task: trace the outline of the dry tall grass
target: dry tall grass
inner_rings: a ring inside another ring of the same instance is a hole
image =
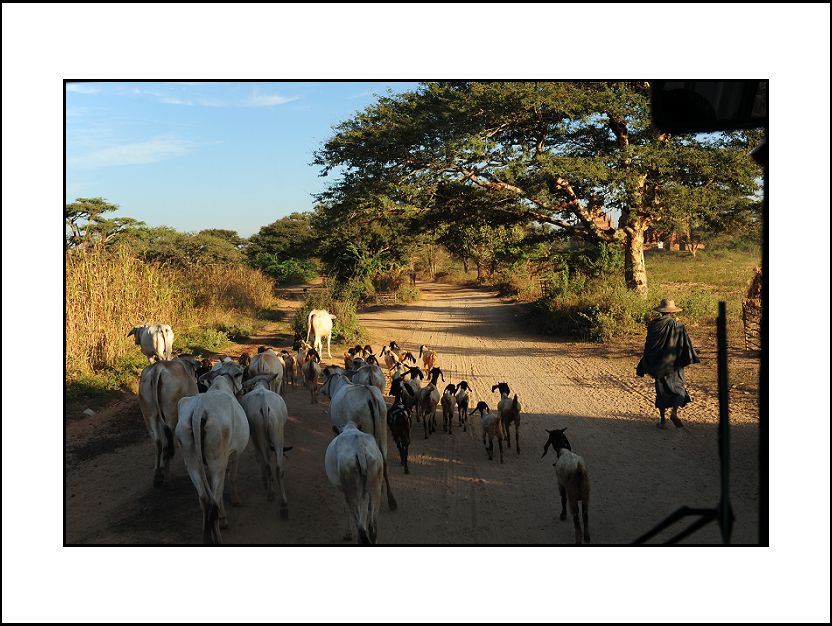
[[[127,334],[132,327],[147,322],[168,323],[177,335],[192,327],[211,327],[218,322],[226,323],[236,315],[251,314],[268,305],[272,298],[273,282],[260,271],[238,266],[205,266],[184,270],[142,261],[125,250],[109,250],[99,247],[88,250],[67,252],[65,282],[66,304],[66,363],[68,379],[113,366],[121,359],[139,349]]]

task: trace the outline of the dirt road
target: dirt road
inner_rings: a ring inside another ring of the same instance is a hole
[[[685,429],[657,430],[651,380],[634,378],[635,362],[620,362],[591,354],[593,349],[527,334],[515,318],[517,309],[486,292],[445,285],[422,284],[422,300],[415,304],[369,310],[360,315],[376,350],[392,339],[411,351],[423,343],[439,353],[439,361],[447,382],[470,381],[475,402],[481,398],[495,408],[499,395],[490,391],[495,382],[507,381],[523,403],[519,456],[514,448],[505,451],[505,463],[489,461],[474,428],[449,435],[441,430],[425,441],[420,424],[414,424],[410,475],[404,475],[395,459],[391,460],[391,482],[400,507],[396,513],[382,507],[378,543],[413,544],[568,544],[574,541],[571,520],[560,522],[556,516],[560,512],[551,454],[540,460],[546,428],[566,428],[574,450],[586,457],[593,491],[589,515],[593,543],[628,543],[681,505],[713,506],[719,495],[716,429],[717,398],[693,389],[694,403],[682,411]],[[68,418],[67,440],[66,541],[70,543],[198,543],[201,539],[201,518],[196,496],[178,454],[174,466],[175,486],[160,491],[152,488],[153,451],[134,398],[127,398],[88,419]],[[279,520],[277,502],[267,503],[250,446],[240,462],[241,507],[227,507],[231,526],[223,535],[226,543],[285,544],[341,544],[346,520],[341,496],[326,481],[323,464],[324,451],[331,437],[325,402],[310,406],[308,392],[290,389],[285,395],[290,415],[286,443],[295,447],[289,454],[287,486],[290,519]],[[736,514],[733,543],[753,543],[757,536],[757,425],[752,402],[732,404],[732,503]],[[689,542],[719,543],[718,529],[714,524],[689,538]],[[339,363],[340,347],[331,362]]]

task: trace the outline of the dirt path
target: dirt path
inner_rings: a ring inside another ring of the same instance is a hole
[[[416,304],[365,311],[361,316],[375,347],[394,339],[407,350],[425,344],[437,351],[447,382],[470,381],[475,400],[483,399],[494,408],[498,399],[490,385],[506,380],[523,404],[519,456],[514,448],[505,452],[505,464],[489,460],[473,429],[436,434],[424,441],[421,425],[415,425],[411,450],[411,474],[405,477],[395,460],[391,464],[391,481],[400,506],[396,513],[381,509],[379,543],[430,544],[496,543],[567,544],[573,541],[571,521],[560,522],[552,455],[540,460],[546,428],[565,427],[573,447],[588,463],[592,485],[590,524],[594,543],[628,543],[681,505],[710,506],[717,502],[719,481],[716,445],[716,399],[701,391],[682,413],[686,429],[657,430],[651,380],[633,377],[634,365],[595,356],[584,346],[526,335],[513,317],[517,310],[486,292],[443,285],[420,285],[424,298]],[[201,540],[197,499],[178,455],[174,467],[175,487],[160,491],[152,489],[152,449],[135,402],[124,402],[96,416],[68,424],[66,540],[70,543],[193,543]],[[289,521],[280,521],[276,503],[266,503],[252,453],[247,449],[239,467],[243,507],[229,509],[230,529],[223,534],[227,543],[341,543],[345,524],[342,498],[325,480],[323,454],[331,437],[325,403],[310,405],[307,393],[291,389],[285,394],[290,416],[286,439],[290,445],[288,475]],[[732,498],[736,519],[734,543],[754,543],[757,535],[757,428],[752,404],[746,401],[732,407]],[[690,542],[720,542],[715,525],[689,538]],[[267,332],[266,338],[281,346],[287,342]]]

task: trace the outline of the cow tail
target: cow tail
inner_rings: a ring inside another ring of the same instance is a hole
[[[368,400],[368,405],[370,410],[373,428],[373,436],[375,437],[377,432],[376,417],[374,406],[373,399],[371,396]]]
[[[200,475],[204,488],[208,494],[210,501],[209,509],[207,516],[209,523],[219,516],[219,510],[217,501],[205,470],[204,436],[207,418],[203,407],[198,406],[193,415],[192,420],[192,429],[194,440],[194,448]]]
[[[355,456],[361,480],[361,490],[355,503],[358,508],[356,522],[358,533],[358,543],[362,545],[368,545],[373,543],[368,532],[368,520],[369,508],[367,500],[368,496],[367,488],[368,476],[368,465],[366,456],[363,450]]]
[[[166,421],[162,408],[161,394],[162,378],[162,368],[157,366],[157,371],[155,379],[155,398],[157,412],[156,414],[165,437],[167,447],[166,447],[164,454],[165,461],[172,459],[175,453],[175,449],[172,432]]]

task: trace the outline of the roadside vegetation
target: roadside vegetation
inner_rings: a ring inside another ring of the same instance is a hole
[[[284,321],[305,336],[308,310],[325,307],[337,316],[333,338],[348,344],[363,337],[357,311],[383,294],[396,293],[398,302],[414,302],[421,294],[409,277],[493,288],[502,296],[529,303],[530,315],[542,332],[578,340],[605,341],[642,332],[660,298],[673,298],[684,310],[680,318],[690,324],[711,323],[719,299],[728,301],[730,333],[741,333],[740,307],[744,290],[760,257],[760,171],[746,154],[762,137],[757,130],[670,137],[651,125],[646,82],[442,82],[422,84],[411,92],[378,97],[373,104],[337,125],[315,154],[314,162],[328,179],[313,211],[293,213],[266,225],[247,239],[233,230],[213,229],[184,233],[118,215],[118,206],[102,198],[80,198],[66,206],[66,366],[68,390],[113,389],[134,378],[143,364],[127,331],[135,325],[156,320],[174,326],[176,351],[199,354],[221,350],[227,341],[251,336],[266,319],[273,319],[273,288],[322,280],[325,288],[312,290],[300,311]],[[650,247],[657,241],[680,243],[681,251],[661,251]]]

